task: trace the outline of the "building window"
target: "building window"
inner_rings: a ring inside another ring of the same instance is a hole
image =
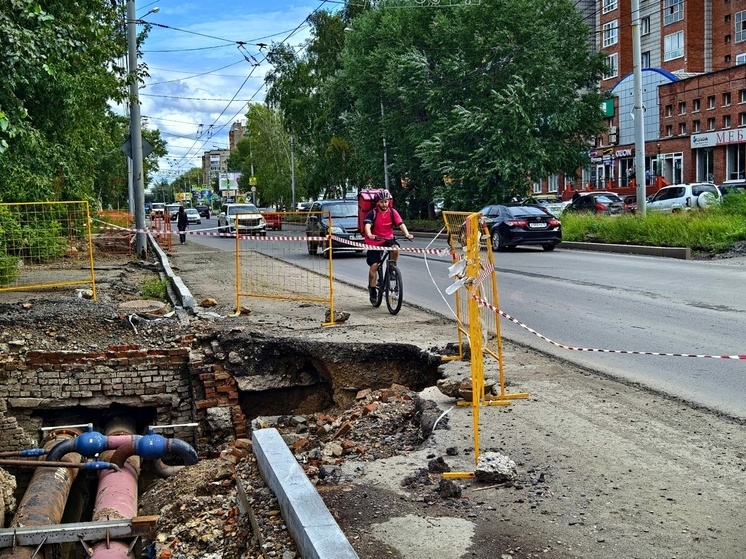
[[[650,51],[646,51],[641,53],[641,67],[644,68],[650,68],[651,66],[651,55]]]
[[[606,61],[607,68],[607,72],[604,74],[603,79],[610,79],[616,77],[618,74],[618,54],[609,55]]]
[[[679,135],[686,135],[687,133],[686,123],[680,123],[679,126]]]
[[[746,126],[746,112],[741,112],[739,115],[739,127],[741,127]]]
[[[727,129],[731,128],[731,116],[729,115],[724,115],[723,118],[723,129]]]
[[[746,53],[744,53],[736,55],[736,65],[746,64]]]
[[[693,102],[693,112],[700,112],[700,99],[694,99]]]
[[[664,60],[667,61],[683,57],[684,53],[684,35],[683,31],[679,31],[679,32],[664,36]]]
[[[532,185],[534,194],[541,194],[542,192],[542,187],[540,182],[534,182]]]
[[[686,102],[680,102],[679,105],[679,114],[682,115],[686,114],[687,110]]]
[[[612,11],[618,8],[618,4],[617,0],[604,0],[603,3],[603,12],[604,14]]]
[[[746,11],[742,11],[735,14],[735,42],[738,43],[746,41]]]
[[[731,55],[729,54],[724,57],[724,61],[727,63],[730,63],[731,61]]]
[[[554,174],[548,177],[548,192],[557,192],[558,190],[558,175]]]
[[[641,18],[641,35],[648,35],[650,32],[650,17],[645,17]]]
[[[667,125],[666,128],[666,136],[670,137],[671,136],[673,135],[673,126],[671,125]]]
[[[674,23],[683,19],[684,0],[664,0],[664,25],[668,25]]]
[[[746,89],[743,89],[739,91],[739,103],[746,103]]]
[[[610,47],[618,42],[618,20],[614,20],[603,25],[603,48]]]
[[[699,133],[701,129],[701,125],[699,120],[695,120],[692,124],[693,124],[693,133]]]
[[[715,107],[715,96],[708,96],[708,110],[716,108]]]
[[[713,131],[711,130],[715,130],[715,126],[716,122],[715,123],[715,118],[708,118],[708,130]]]
[[[667,117],[671,117],[673,114],[673,106],[671,105],[666,105],[665,108],[665,116]]]
[[[726,34],[724,38],[726,44],[727,44],[731,42],[731,36],[730,34]]]
[[[731,105],[731,96],[730,92],[724,92],[723,95],[723,106],[727,106],[726,107]]]

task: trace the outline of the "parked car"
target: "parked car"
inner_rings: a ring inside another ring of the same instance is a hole
[[[607,215],[617,215],[625,213],[624,202],[617,194],[611,192],[601,191],[592,191],[585,194],[582,194],[568,205],[565,209],[566,212],[583,212]]]
[[[175,221],[177,219],[177,215],[180,207],[182,207],[182,203],[174,203],[170,204],[165,204],[165,211],[169,216],[171,221]]]
[[[569,204],[569,201],[562,201],[561,197],[540,197],[538,198],[531,196],[520,202],[521,205],[531,205],[539,207],[550,213],[558,218]]]
[[[364,239],[358,227],[358,205],[356,200],[350,199],[334,199],[330,200],[319,200],[312,204],[307,218],[305,230],[307,237],[324,237],[330,234],[337,238],[362,243]],[[319,248],[325,248],[329,245],[322,241],[310,241],[306,242],[309,255],[315,255]],[[364,250],[336,240],[332,238],[332,249],[339,249],[354,250],[360,254]]]
[[[165,203],[153,202],[151,207],[150,218],[154,218],[158,217],[163,218],[164,215]]]
[[[297,211],[301,211],[304,212],[309,211],[312,205],[312,202],[298,202],[297,205]]]
[[[201,224],[201,217],[197,209],[191,208],[187,208],[185,211],[187,218],[189,224],[194,223]]]
[[[282,215],[269,208],[258,208],[264,218],[266,222],[268,230],[282,231]]]
[[[561,222],[553,215],[540,207],[528,205],[492,205],[484,207],[480,210],[489,233],[490,242],[494,251],[500,251],[520,245],[541,245],[544,251],[552,251],[562,240]]]
[[[230,235],[255,235],[266,236],[266,222],[256,206],[250,203],[235,204],[223,204],[220,212],[218,216],[218,232]]]
[[[716,185],[710,183],[688,183],[666,186],[657,191],[647,204],[647,210],[662,213],[671,213],[683,211],[688,211],[694,208],[704,208],[708,207],[722,199],[722,196]]]
[[[623,200],[625,210],[635,214],[637,207],[637,195],[626,195]]]
[[[206,204],[199,204],[195,206],[195,208],[198,212],[200,216],[206,218],[204,219],[209,219],[211,214],[210,208],[211,207]]]
[[[722,196],[739,193],[746,194],[746,180],[741,179],[737,180],[729,180],[725,182],[718,186]]]

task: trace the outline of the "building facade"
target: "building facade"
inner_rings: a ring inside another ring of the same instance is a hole
[[[669,183],[712,181],[717,184],[729,180],[746,178],[746,0],[639,0],[642,85],[645,124],[644,129],[646,174],[651,192],[656,190],[659,176]],[[590,29],[595,32],[596,47],[608,55],[608,69],[601,82],[601,88],[609,92],[613,98],[606,104],[604,117],[609,131],[599,137],[589,153],[591,165],[579,172],[582,189],[619,189],[620,194],[633,193],[630,180],[634,172],[635,144],[632,111],[634,101],[632,12],[630,0],[597,0]],[[534,186],[534,193],[559,193],[565,196],[578,187],[576,178],[550,177]]]

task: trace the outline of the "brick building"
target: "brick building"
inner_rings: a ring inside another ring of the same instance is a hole
[[[645,166],[652,185],[657,174],[670,183],[711,180],[717,184],[727,180],[746,178],[746,0],[640,0],[640,31],[643,102],[645,109]],[[582,188],[621,189],[620,193],[632,192],[629,182],[634,164],[635,150],[632,111],[634,97],[633,80],[633,44],[631,0],[596,0],[595,11],[583,10],[596,41],[596,47],[609,55],[607,74],[602,78],[601,87],[613,96],[605,106],[605,121],[609,128],[607,133],[596,139],[596,145],[589,152],[592,164],[579,172]],[[554,176],[534,185],[534,193],[566,193],[578,186],[574,178]]]

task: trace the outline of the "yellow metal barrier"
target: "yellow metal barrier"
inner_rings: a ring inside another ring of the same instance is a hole
[[[95,300],[96,292],[91,229],[92,225],[87,201],[72,201],[67,202],[9,203],[0,205],[0,291],[12,291],[78,285],[90,285]]]
[[[453,262],[454,278],[461,286],[455,292],[455,307],[458,323],[459,358],[464,356],[463,337],[468,335],[470,352],[472,395],[471,402],[458,402],[463,405],[471,405],[473,409],[475,460],[479,459],[479,411],[481,406],[497,405],[506,407],[512,399],[526,399],[529,393],[518,393],[508,394],[505,390],[505,377],[499,316],[493,311],[478,304],[477,298],[486,301],[496,308],[499,308],[497,281],[494,271],[494,259],[490,244],[485,242],[487,231],[481,222],[479,214],[458,212],[443,212]],[[488,363],[498,363],[499,395],[485,394],[485,356],[489,357]],[[451,472],[443,477],[473,477],[471,473]]]
[[[274,212],[262,215],[271,230],[257,235],[236,234],[236,303],[237,313],[241,312],[241,297],[253,297],[322,303],[328,306],[330,319],[325,325],[334,325],[334,306],[332,240],[330,236],[319,231],[318,222],[322,216],[332,222],[328,212]],[[241,231],[241,224],[237,216],[234,225],[236,231]],[[298,266],[287,266],[294,261],[298,262]],[[244,229],[253,226],[245,224]]]

